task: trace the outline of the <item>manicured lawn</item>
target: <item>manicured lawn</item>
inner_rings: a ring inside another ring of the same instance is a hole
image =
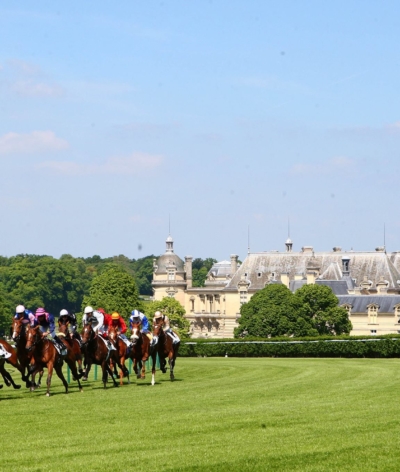
[[[44,394],[44,387],[32,394],[25,389],[16,392],[6,387],[0,391],[1,430],[0,470],[59,471],[83,470],[90,471],[147,471],[170,470],[199,471],[348,471],[397,471],[400,467],[400,399],[400,359],[367,359],[177,358],[176,381],[171,383],[166,375],[157,372],[157,386],[150,386],[150,377],[116,389],[110,387],[103,391],[101,381],[85,383],[82,394],[72,382],[70,394],[65,395],[59,381],[54,381],[53,395],[48,399]]]

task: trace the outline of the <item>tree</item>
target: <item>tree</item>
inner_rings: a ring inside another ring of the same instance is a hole
[[[200,258],[195,258],[192,263],[192,279],[193,287],[203,287],[208,273],[211,268],[218,260],[212,258],[208,258],[204,260]]]
[[[254,294],[248,303],[241,306],[241,317],[239,320],[239,324],[234,333],[235,337],[241,337],[252,336],[265,338],[279,336],[308,336],[317,334],[310,324],[299,314],[297,303],[292,293],[285,285],[279,284],[269,284],[265,288]]]
[[[310,321],[314,329],[321,335],[337,335],[351,333],[352,325],[348,317],[347,311],[342,307],[338,307],[338,299],[332,291],[330,287],[323,285],[314,284],[303,286],[295,292],[294,296],[298,301],[302,311],[302,316]]]
[[[139,295],[134,278],[120,266],[111,266],[93,279],[88,296],[84,296],[82,307],[89,305],[94,308],[103,307],[105,311],[110,313],[114,311],[118,312],[127,320],[132,309],[143,309],[139,299]]]
[[[170,321],[171,328],[178,334],[181,339],[188,338],[190,337],[189,333],[190,325],[189,321],[185,317],[185,310],[183,306],[175,299],[171,297],[165,297],[160,301],[156,301],[149,303],[145,305],[145,313],[149,320],[152,320],[155,312],[160,311],[169,317]]]

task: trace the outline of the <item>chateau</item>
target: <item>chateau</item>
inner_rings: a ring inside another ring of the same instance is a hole
[[[231,338],[239,317],[241,305],[249,301],[252,295],[269,284],[284,284],[293,292],[305,284],[315,284],[328,285],[339,299],[339,305],[346,308],[353,326],[352,335],[362,335],[400,333],[400,252],[387,253],[384,247],[379,247],[370,252],[343,251],[339,246],[328,252],[315,252],[311,246],[303,246],[300,252],[293,251],[293,243],[289,238],[286,242],[284,251],[249,253],[242,264],[238,264],[238,255],[231,255],[229,260],[218,262],[210,269],[204,287],[192,287],[192,256],[186,256],[184,261],[174,252],[173,240],[170,235],[166,241],[166,252],[154,261],[153,286],[155,300],[160,300],[166,296],[175,297],[185,308],[187,318],[190,322],[192,337]]]

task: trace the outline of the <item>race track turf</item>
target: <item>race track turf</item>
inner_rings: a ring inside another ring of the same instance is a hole
[[[157,385],[150,387],[150,376],[143,380],[132,379],[131,385],[103,390],[100,380],[84,383],[84,393],[79,393],[75,383],[71,383],[70,395],[65,395],[59,381],[54,381],[53,395],[49,398],[44,395],[44,387],[31,393],[24,388],[16,392],[5,386],[0,392],[1,429],[0,470],[15,471],[179,471],[398,471],[400,467],[400,359],[302,359],[178,358],[176,366],[176,381],[171,383],[166,374],[157,373]]]

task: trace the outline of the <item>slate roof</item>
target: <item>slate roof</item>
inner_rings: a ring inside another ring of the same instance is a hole
[[[379,296],[369,295],[338,295],[339,305],[348,304],[352,306],[351,313],[367,313],[368,311],[367,306],[371,304],[376,304],[380,306],[378,312],[385,313],[394,313],[395,305],[400,304],[400,295],[383,295]]]
[[[330,252],[274,252],[252,253],[248,255],[236,272],[227,286],[226,290],[236,290],[238,282],[243,278],[250,282],[249,291],[261,290],[272,278],[280,278],[282,273],[288,273],[289,280],[293,281],[295,274],[301,273],[305,275],[309,267],[319,266],[320,280],[342,280],[342,257],[349,258],[350,278],[345,279],[349,285],[353,284],[352,279],[355,279],[355,286],[359,286],[365,277],[372,281],[372,288],[376,288],[376,285],[382,277],[389,282],[388,289],[399,289],[397,282],[400,278],[400,257],[398,253],[387,254],[383,251],[365,252],[352,252],[334,251]]]

